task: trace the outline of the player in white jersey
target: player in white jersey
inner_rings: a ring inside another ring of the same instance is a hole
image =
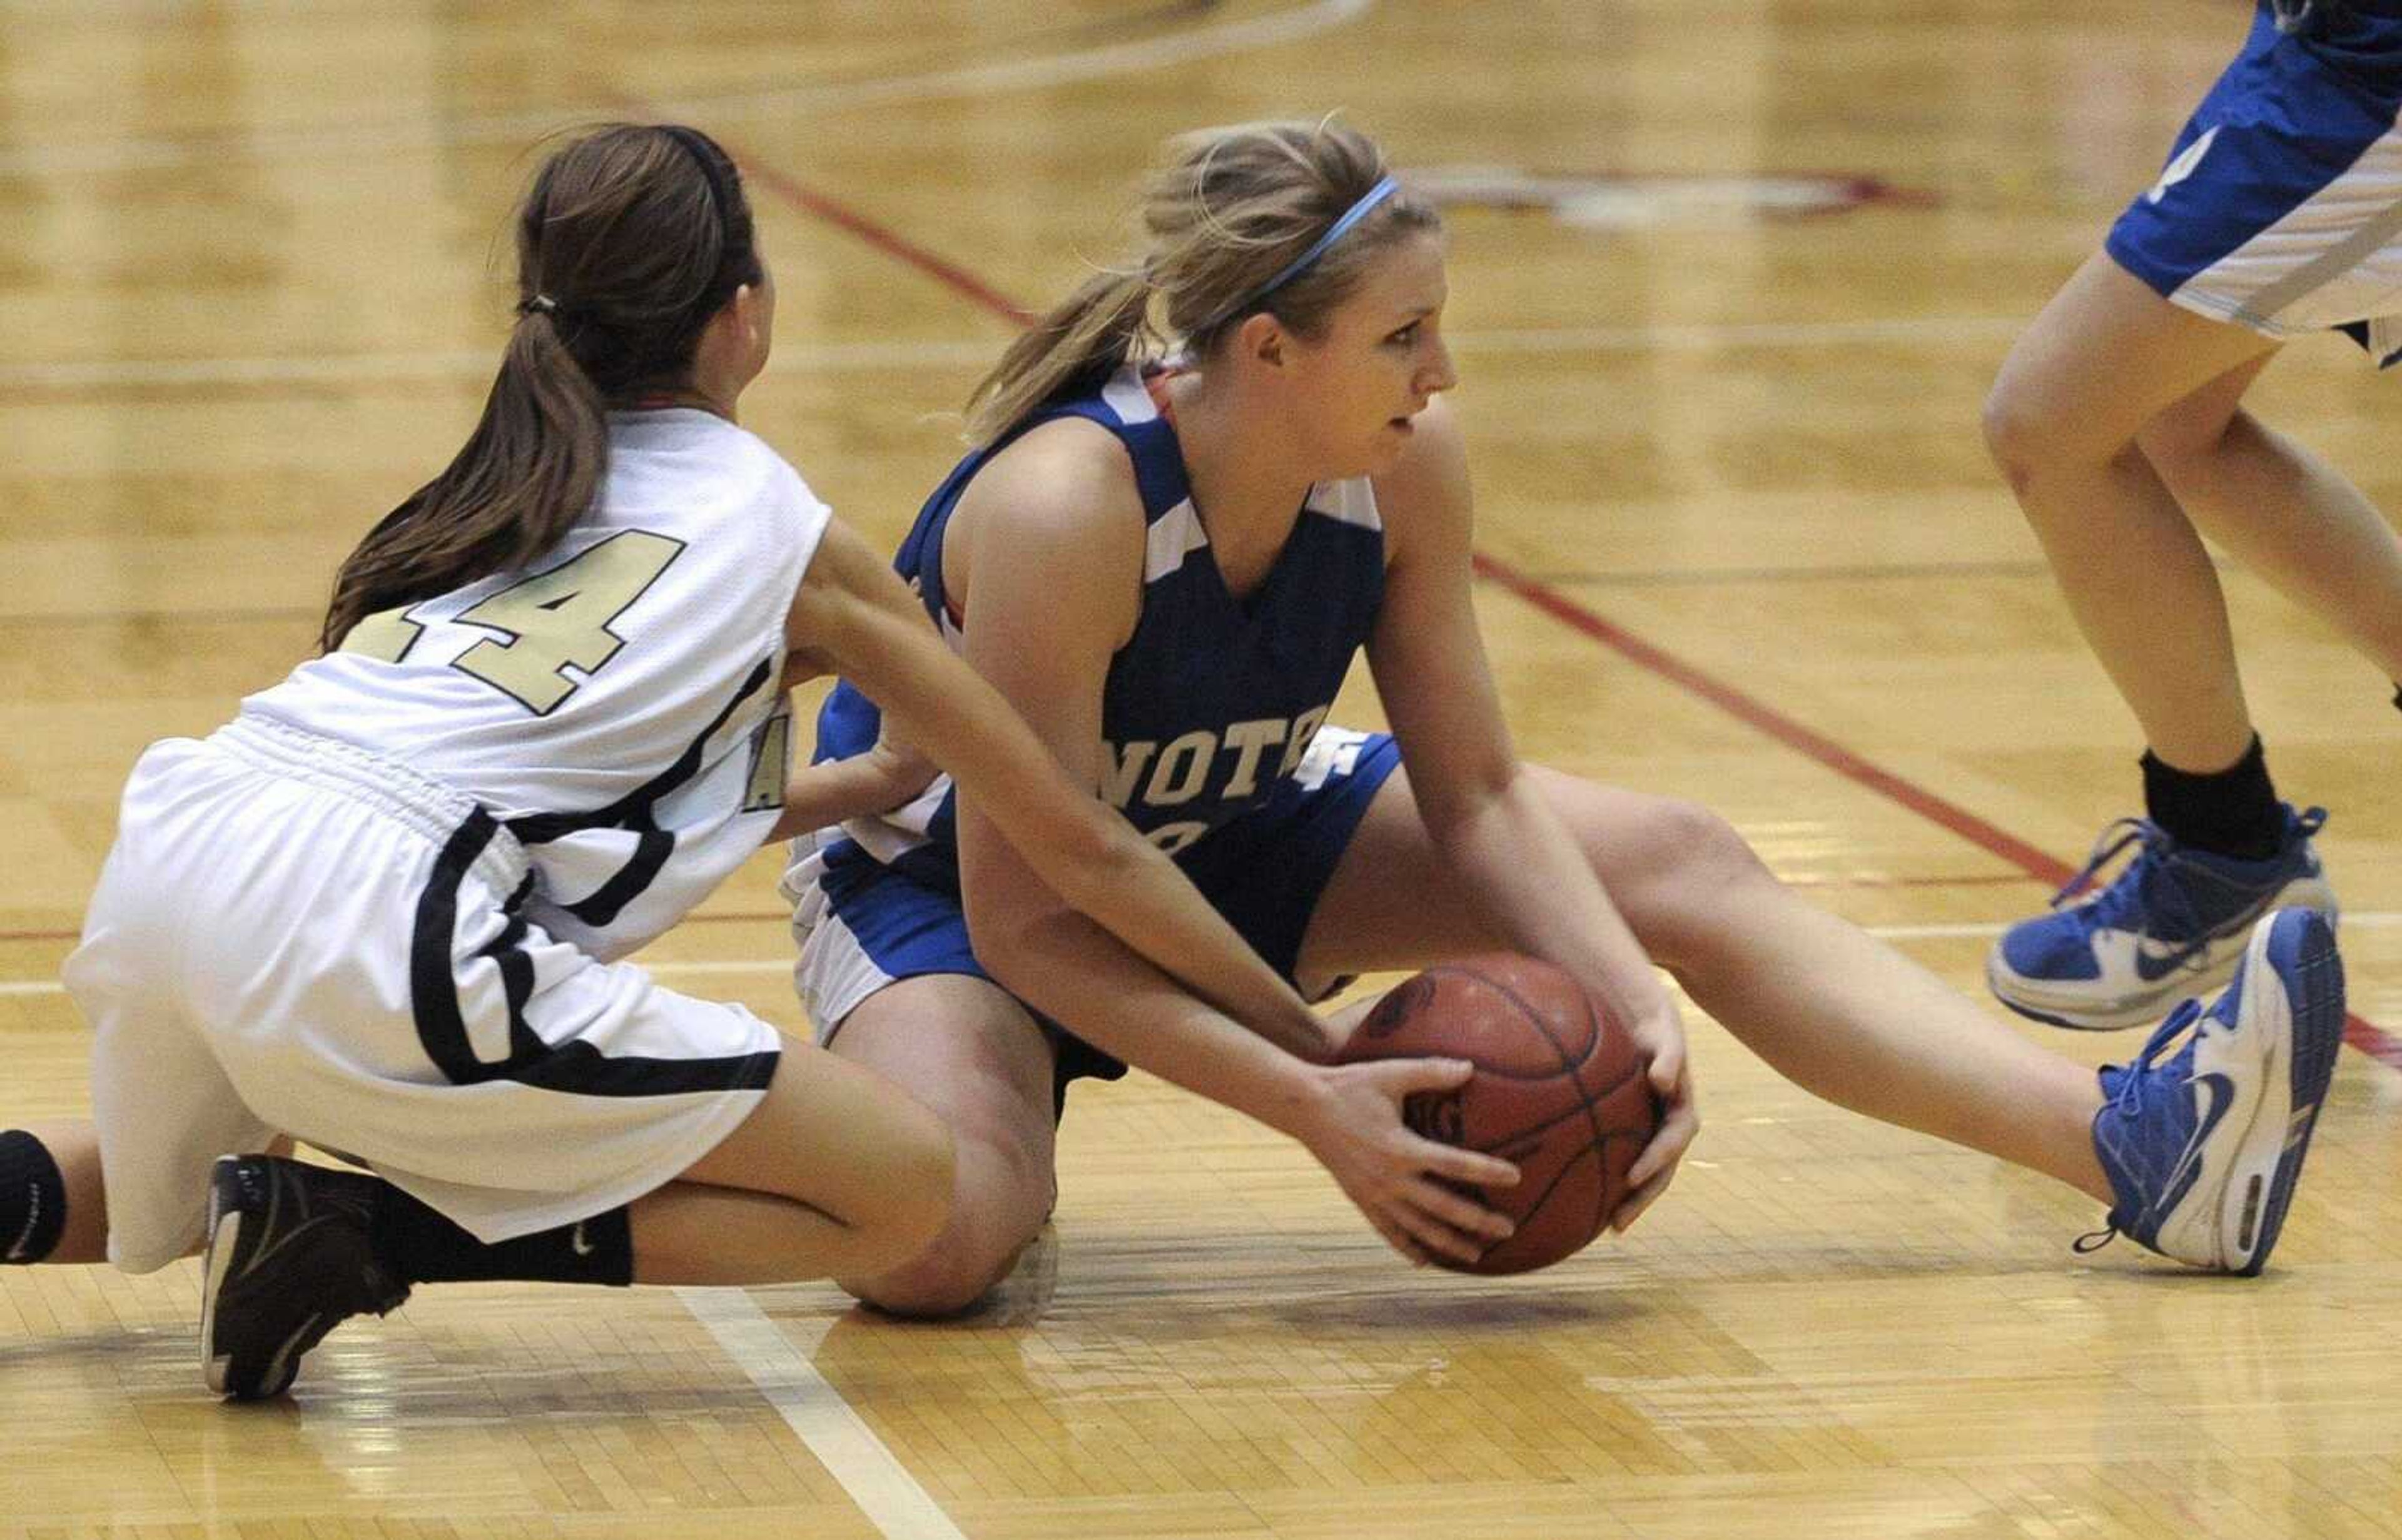
[[[480,423],[451,466],[381,522],[342,566],[316,656],[205,740],[158,743],[139,762],[67,984],[95,1029],[93,1127],[53,1123],[0,1135],[0,1241],[17,1261],[90,1259],[104,1218],[108,1258],[140,1272],[209,1243],[201,1334],[208,1382],[239,1398],[282,1392],[310,1347],[346,1315],[393,1306],[414,1283],[462,1278],[721,1283],[794,1279],[895,1264],[935,1234],[951,1199],[951,1145],[941,1124],[878,1076],[779,1036],[745,1010],[676,996],[615,958],[674,922],[766,837],[892,804],[917,763],[890,746],[786,779],[787,684],[835,667],[876,693],[902,736],[986,798],[1044,882],[1148,956],[1268,1031],[1305,1029],[1309,1011],[1141,838],[1071,786],[1018,718],[944,647],[899,581],[734,414],[768,352],[775,304],[734,165],[694,130],[621,126],[568,144],[537,173],[518,220],[520,317]],[[1394,1117],[1349,1134],[1389,1181],[1507,1176],[1504,1164],[1415,1138]],[[283,1135],[344,1153],[372,1176],[257,1155]],[[1376,1081],[1400,1095],[1465,1070],[1419,1063]]]
[[[2115,822],[2050,911],[2011,926],[1989,955],[1990,987],[2012,1010],[2059,1025],[2105,1030],[2148,1022],[2166,1002],[2227,977],[2257,916],[2277,903],[2337,907],[2312,840],[2326,815],[2281,802],[2239,675],[2226,603],[2204,536],[2336,626],[2388,681],[2402,681],[2402,542],[2361,491],[2305,445],[2261,423],[2243,404],[2253,384],[2288,340],[2332,327],[2351,333],[2381,366],[2402,354],[2402,0],[2257,0],[2247,38],[2171,147],[2165,165],[2014,346],[1987,399],[1984,428],[1991,451],[2044,548],[2077,624],[2136,719],[2147,747],[2139,762],[2147,817]],[[2095,878],[2119,854],[2130,858],[2105,884]]]

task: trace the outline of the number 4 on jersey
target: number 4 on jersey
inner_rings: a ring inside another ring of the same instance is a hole
[[[571,665],[588,676],[607,663],[624,644],[610,626],[656,579],[683,549],[683,542],[637,529],[611,536],[559,566],[512,585],[460,613],[455,620],[504,633],[508,639],[480,639],[451,665],[504,691],[539,715],[546,715],[578,688],[560,671]],[[403,608],[363,618],[345,639],[341,650],[395,663],[402,660],[423,629]]]

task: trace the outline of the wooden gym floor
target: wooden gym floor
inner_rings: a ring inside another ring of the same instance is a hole
[[[480,401],[506,308],[504,217],[541,132],[614,114],[689,117],[741,152],[781,287],[781,351],[749,416],[851,520],[890,541],[956,451],[952,410],[1027,304],[1112,253],[1131,175],[1170,130],[1340,107],[1454,199],[1453,313],[1480,489],[1484,622],[1526,753],[1609,781],[1699,796],[1732,817],[1783,875],[1972,990],[1995,928],[2038,906],[2105,821],[2133,810],[2134,738],[1979,447],[1979,401],[2010,338],[2137,189],[2245,24],[2232,0],[1455,5],[1415,0],[463,7],[355,0],[0,0],[0,1106],[10,1119],[84,1109],[86,1032],[54,984],[141,745],[210,728],[305,652],[333,564],[361,529],[451,452]],[[193,1371],[196,1271],[0,1270],[0,1535],[280,1536],[1996,1536],[2402,1535],[2402,792],[2389,687],[2314,621],[2229,570],[2250,692],[2285,788],[2336,813],[2323,846],[2344,899],[2356,1027],[2274,1271],[2256,1283],[2186,1277],[2122,1244],[2074,1257],[2092,1205],[2030,1177],[1816,1105],[1695,1020],[1705,1130],[1672,1197],[1633,1235],[1539,1276],[1484,1283],[1401,1267],[1295,1148],[1153,1081],[1080,1089],[1067,1122],[1056,1231],[985,1317],[937,1328],[863,1319],[829,1287],[613,1293],[449,1286],[334,1337],[287,1404],[220,1409]],[[2395,394],[2341,342],[2294,346],[2256,400],[2396,507]],[[652,955],[678,986],[738,998],[798,1029],[768,856]],[[2046,1036],[2095,1063],[2141,1039]]]

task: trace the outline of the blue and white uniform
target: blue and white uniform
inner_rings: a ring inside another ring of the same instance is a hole
[[[830,516],[792,468],[757,438],[708,413],[683,409],[613,415],[608,471],[598,499],[554,549],[527,566],[360,621],[337,653],[306,661],[206,740],[166,739],[142,755],[124,795],[117,834],[64,979],[94,1030],[94,1101],[109,1196],[111,1260],[140,1272],[180,1257],[200,1233],[211,1162],[283,1133],[348,1152],[488,1242],[569,1224],[617,1206],[676,1177],[747,1118],[775,1073],[780,1038],[750,1011],[663,990],[621,957],[685,914],[765,840],[780,810],[790,720],[780,688],[787,612]]]
[[[1164,849],[1271,966],[1291,977],[1312,910],[1376,790],[1399,762],[1391,738],[1325,726],[1327,712],[1383,601],[1385,544],[1374,491],[1365,477],[1313,487],[1288,543],[1258,588],[1239,599],[1226,588],[1194,503],[1177,434],[1139,368],[1126,367],[1093,394],[1046,406],[993,445],[966,457],[927,502],[895,561],[955,650],[964,648],[963,617],[944,585],[942,538],[963,490],[993,456],[1036,425],[1074,416],[1115,434],[1131,461],[1147,523],[1143,589],[1136,630],[1111,660],[1102,700],[1102,796]],[[795,982],[824,1039],[862,1000],[898,979],[946,972],[989,977],[973,957],[960,905],[953,787],[942,777],[913,804],[882,818],[859,819],[798,839],[786,882],[801,948]],[[863,752],[878,736],[876,706],[844,682],[820,712],[818,759]],[[1062,1033],[1060,1076],[1123,1074],[1124,1066]]]
[[[2280,339],[2338,326],[2349,332],[2383,365],[2402,355],[2402,0],[2319,0],[2280,29],[2277,7],[2261,0],[2245,44],[2180,133],[2159,180],[2129,207],[2109,233],[2105,248],[2118,263],[2180,307]]]

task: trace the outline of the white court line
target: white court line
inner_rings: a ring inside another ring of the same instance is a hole
[[[1727,351],[1735,349],[1847,347],[1866,344],[1938,345],[1977,338],[2012,337],[2024,328],[2023,317],[1936,316],[1855,321],[1502,330],[1456,334],[1447,341],[1461,352],[1504,355],[1591,354]],[[435,379],[488,377],[498,364],[498,344],[490,350],[294,356],[76,360],[0,364],[0,389],[49,390],[153,386],[262,385],[288,383]],[[770,361],[770,374],[833,374],[923,367],[984,367],[997,356],[997,344],[987,339],[886,339],[780,347]]]
[[[1039,89],[1189,64],[1201,60],[1290,43],[1350,23],[1373,9],[1375,0],[1310,0],[1281,11],[1224,21],[1160,37],[906,76],[693,97],[654,105],[660,116],[686,119],[754,112],[823,113]],[[188,139],[114,140],[0,148],[0,175],[160,169],[203,163],[214,169],[248,161],[349,159],[366,155],[464,144],[519,142],[564,127],[627,116],[623,103],[604,103],[438,120],[316,125],[300,129],[200,135]]]
[[[966,1540],[962,1533],[909,1472],[814,1367],[807,1352],[768,1318],[746,1291],[731,1288],[677,1287],[679,1300],[701,1323],[887,1540]],[[801,1327],[812,1350],[831,1322]]]
[[[794,966],[792,960],[740,959],[719,961],[666,961],[641,965],[648,973],[661,977],[789,973]],[[1865,927],[1866,933],[1880,939],[1896,942],[1924,940],[1984,938],[1999,936],[2013,921]],[[2402,928],[2402,912],[2346,912],[2340,914],[2340,928],[2375,929]],[[0,982],[0,997],[59,994],[62,986],[53,981]]]

